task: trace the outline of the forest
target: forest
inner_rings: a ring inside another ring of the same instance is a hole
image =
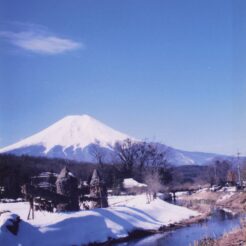
[[[120,164],[106,164],[104,165],[78,162],[70,160],[60,159],[53,159],[42,157],[33,157],[25,155],[21,156],[17,156],[5,154],[0,154],[0,198],[16,198],[21,197],[21,185],[29,183],[32,176],[38,175],[39,173],[47,171],[52,172],[59,173],[64,166],[67,166],[68,168],[79,180],[88,182],[94,169],[97,168],[103,177],[107,187],[111,189],[115,189],[121,186],[123,179],[130,176],[125,174],[124,169]],[[187,185],[196,183],[200,181],[205,182],[204,178],[202,174],[207,171],[207,167],[198,166],[172,167],[170,166],[165,169],[159,169],[159,174],[161,182],[164,186],[168,187],[172,185]],[[138,168],[134,166],[131,176],[132,177],[140,182],[147,182]],[[173,177],[177,177],[174,180]]]

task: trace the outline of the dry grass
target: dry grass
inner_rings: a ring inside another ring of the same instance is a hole
[[[246,211],[246,192],[237,192],[228,198],[226,199],[222,199],[222,198],[229,193],[225,192],[219,192],[203,191],[205,192],[195,193],[191,195],[184,195],[180,197],[184,203],[185,206],[195,209],[201,212],[206,212],[209,208],[210,207],[214,207],[214,206],[223,208],[227,208],[233,211],[245,213]]]
[[[194,242],[194,246],[246,246],[246,222],[245,220],[241,222],[241,228],[237,229],[225,234],[220,238],[218,239],[206,238],[202,240]]]
[[[245,213],[246,211],[246,192],[237,192],[229,198],[220,202],[217,202],[217,205],[227,208],[234,211],[241,212]]]
[[[203,213],[206,213],[214,207],[214,206],[224,208],[230,209],[230,210],[235,212],[246,213],[246,192],[238,192],[226,199],[220,199],[229,193],[223,192],[217,192],[205,191],[207,192],[196,193],[189,195],[185,195],[180,198],[184,201],[184,205],[193,209],[195,209]],[[200,241],[196,241],[193,246],[246,246],[246,221],[242,221],[240,228],[225,234],[221,238],[217,240],[210,238],[206,238]]]
[[[205,192],[196,193],[189,195],[183,195],[181,198],[183,205],[191,209],[199,211],[201,213],[209,214],[211,212],[215,205],[217,200],[218,200],[221,195],[221,194],[214,192],[207,191]]]
[[[194,246],[216,246],[216,241],[214,239],[210,238],[204,238],[203,240],[197,241],[194,242]]]
[[[215,201],[219,199],[219,198],[222,194],[222,192],[214,192],[208,191],[204,191],[202,192],[194,193],[190,195],[184,195],[182,196],[182,200],[208,200]]]
[[[246,227],[242,227],[244,228],[241,228],[226,234],[215,243],[218,243],[214,245],[218,246],[225,246],[242,245],[246,246]]]

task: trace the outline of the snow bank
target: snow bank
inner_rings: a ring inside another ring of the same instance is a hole
[[[131,196],[120,201],[119,197],[111,198],[110,203],[116,203],[119,205],[105,209],[96,209],[88,211],[82,211],[70,213],[59,213],[35,212],[35,219],[27,222],[26,218],[28,210],[28,203],[0,204],[0,211],[7,208],[13,212],[19,214],[23,220],[20,224],[18,235],[15,236],[0,229],[0,245],[18,245],[20,244],[24,246],[43,245],[49,246],[54,245],[81,245],[96,242],[104,242],[111,238],[115,238],[126,237],[132,231],[136,229],[157,229],[161,226],[180,221],[188,218],[192,216],[198,216],[197,212],[190,210],[186,208],[170,204],[159,199],[157,199],[149,204],[146,204],[146,199],[145,195],[139,195],[135,197]]]
[[[12,226],[14,221],[17,221],[19,217],[18,215],[11,213],[7,212],[3,212],[5,213],[1,214],[0,219],[0,230],[2,231],[6,231],[8,226]]]
[[[187,191],[179,191],[181,192],[176,192],[175,195],[177,198],[183,196],[183,195],[187,195],[190,193]]]
[[[225,191],[230,192],[236,192],[237,191],[237,187],[235,186],[230,186],[232,187],[227,187],[226,186]]]

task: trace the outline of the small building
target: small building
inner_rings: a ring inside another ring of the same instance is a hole
[[[132,178],[128,178],[123,180],[123,187],[127,194],[139,194],[145,192],[146,192],[148,186],[146,184],[142,183],[141,183],[137,181]]]
[[[31,177],[31,186],[32,184],[35,188],[36,187],[51,191],[51,192],[55,192],[56,190],[56,185],[55,183],[58,176],[58,174],[57,173],[49,172],[43,172],[39,174],[39,175]]]

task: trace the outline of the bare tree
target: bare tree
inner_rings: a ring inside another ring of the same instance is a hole
[[[236,173],[232,170],[228,170],[227,175],[227,182],[231,184],[231,185],[235,185],[236,183],[237,177]]]
[[[242,180],[245,181],[246,181],[246,159],[243,159],[242,162],[241,166]]]
[[[122,166],[122,170],[125,176],[131,177],[132,175],[133,167],[136,163],[137,158],[138,156],[137,151],[138,153],[138,144],[137,144],[130,139],[126,139],[126,140],[119,142],[116,143],[114,147],[115,151],[121,166]]]
[[[227,176],[229,171],[232,171],[232,163],[228,160],[213,160],[208,169],[208,180],[212,186],[214,184],[220,185],[224,185],[227,181],[228,176]]]
[[[100,141],[97,140],[95,144],[91,145],[89,151],[90,154],[94,159],[100,166],[102,169],[104,166],[106,154],[105,151],[100,145]]]
[[[146,194],[147,198],[147,203],[149,203],[156,198],[156,194],[161,190],[162,186],[160,181],[160,177],[158,172],[154,171],[156,172],[152,172],[146,173],[144,180],[148,187],[147,190]]]
[[[139,173],[146,170],[154,172],[159,170],[161,167],[163,169],[167,168],[168,164],[166,156],[166,151],[159,147],[159,145],[154,143],[140,142],[135,142],[129,139],[124,140],[126,141],[118,142],[115,145],[115,150],[119,161],[122,166],[123,170],[127,176],[131,176],[134,167],[136,167]]]
[[[124,177],[132,177],[134,167],[138,174],[148,186],[147,193],[147,198],[148,202],[155,198],[158,191],[162,188],[162,184],[167,183],[165,179],[170,179],[170,173],[168,169],[168,165],[166,156],[166,152],[163,147],[159,145],[154,143],[140,142],[134,142],[127,138],[124,142],[119,142],[115,145],[115,149],[122,168],[123,173]]]
[[[216,170],[214,166],[210,165],[208,168],[206,175],[207,180],[209,183],[211,187],[215,184],[216,180]]]

